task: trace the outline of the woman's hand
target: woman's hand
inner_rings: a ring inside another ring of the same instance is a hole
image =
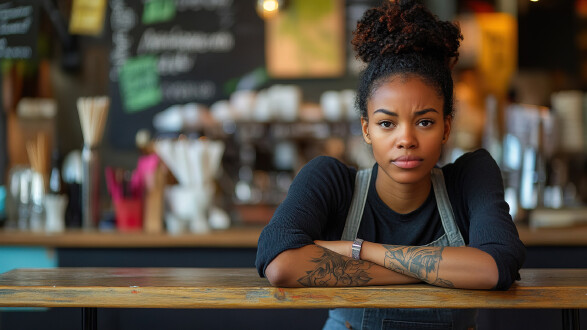
[[[347,257],[351,258],[352,256],[352,242],[350,241],[329,241],[315,240],[314,243],[319,246],[326,248],[332,251]]]

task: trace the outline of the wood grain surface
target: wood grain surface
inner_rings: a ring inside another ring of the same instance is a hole
[[[157,308],[332,308],[336,307],[415,308],[587,308],[587,269],[521,269],[522,278],[507,291],[467,290],[441,288],[425,284],[384,286],[325,288],[274,288],[252,268],[55,268],[51,269],[17,269],[0,275],[0,306],[61,307]]]

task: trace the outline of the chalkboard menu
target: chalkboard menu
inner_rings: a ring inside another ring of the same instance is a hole
[[[36,58],[39,15],[39,7],[35,0],[16,0],[12,1],[0,1],[0,59],[32,59]]]
[[[256,14],[254,1],[218,0],[109,0],[109,22],[112,38],[109,73],[111,105],[107,132],[111,146],[125,149],[134,147],[135,133],[142,128],[152,129],[152,119],[155,114],[177,104],[197,103],[209,105],[218,100],[227,98],[240,79],[264,67],[265,63],[264,46],[264,23]]]

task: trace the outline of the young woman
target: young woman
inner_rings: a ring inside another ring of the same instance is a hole
[[[450,68],[456,63],[461,36],[459,28],[452,23],[440,21],[417,1],[384,1],[381,6],[367,11],[358,23],[352,42],[358,57],[368,64],[359,83],[357,101],[360,112],[364,140],[371,145],[376,163],[370,171],[358,171],[332,158],[319,157],[309,162],[297,175],[286,197],[259,238],[256,265],[261,276],[266,276],[274,286],[345,286],[401,284],[423,282],[444,287],[506,290],[517,278],[525,257],[525,249],[519,238],[504,198],[500,169],[487,151],[482,149],[466,154],[440,170],[436,165],[450,133],[453,114],[453,84]],[[383,329],[466,329],[475,327],[474,311],[438,309],[333,309],[324,328]]]

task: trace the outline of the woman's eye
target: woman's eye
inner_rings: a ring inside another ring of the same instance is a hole
[[[434,122],[431,120],[421,120],[418,124],[419,126],[426,127],[431,126]]]
[[[393,123],[389,121],[381,121],[380,123],[379,121],[379,126],[383,127],[384,128],[389,128],[393,127]]]

